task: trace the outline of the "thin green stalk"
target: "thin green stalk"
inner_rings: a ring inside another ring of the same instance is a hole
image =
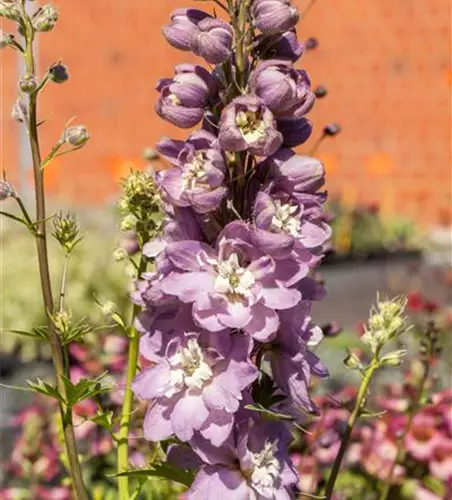
[[[362,381],[355,404],[354,408],[347,422],[347,426],[341,444],[338,454],[335,459],[328,481],[325,492],[325,496],[326,500],[330,500],[334,491],[335,483],[340,470],[341,464],[348,446],[352,430],[361,413],[363,407],[365,403],[370,382],[376,370],[380,367],[379,356],[379,350],[377,350],[372,361],[365,374]]]
[[[407,424],[401,436],[397,440],[397,452],[388,474],[385,480],[383,489],[379,500],[386,500],[390,492],[392,484],[392,480],[395,468],[402,460],[405,452],[404,449],[404,442],[407,435],[411,429],[414,417],[420,406],[420,402],[424,392],[429,373],[429,366],[428,362],[423,363],[424,372],[411,406],[409,412]]]
[[[66,389],[62,377],[69,374],[65,371],[62,346],[58,334],[51,319],[54,309],[48,258],[46,224],[46,212],[44,182],[44,174],[41,168],[41,157],[37,124],[37,93],[32,93],[29,97],[29,114],[28,131],[33,164],[36,200],[36,239],[40,276],[44,305],[47,315],[47,322],[48,334],[57,386],[60,393],[65,399]],[[69,471],[77,500],[88,500],[83,480],[78,454],[72,420],[72,410],[60,403],[60,410],[62,417],[66,451],[69,464]],[[25,34],[26,39],[25,60],[27,73],[35,74],[35,66],[33,48],[34,32],[22,2],[26,33]]]
[[[136,375],[137,369],[139,350],[139,333],[133,325],[135,319],[141,308],[135,304],[132,313],[132,327],[130,331],[130,337],[128,355],[128,364],[124,396],[121,413],[120,428],[119,430],[117,456],[117,470],[118,474],[127,472],[129,464],[129,440],[130,418],[132,411],[133,394],[131,387],[132,382]],[[129,476],[120,476],[118,478],[119,500],[129,500]],[[139,276],[146,270],[146,261],[144,257],[141,257],[137,275]]]

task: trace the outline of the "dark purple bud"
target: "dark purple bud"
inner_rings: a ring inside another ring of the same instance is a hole
[[[313,50],[317,48],[319,44],[318,40],[316,39],[317,38],[311,37],[307,39],[304,44],[306,50]]]
[[[259,44],[258,49],[261,59],[286,59],[295,62],[300,58],[304,51],[304,44],[298,41],[296,34],[294,30],[290,30],[280,35],[274,35],[270,37],[263,37]]]
[[[250,85],[253,92],[264,101],[266,105],[277,118],[299,118],[306,114],[313,107],[316,98],[310,88],[311,83],[308,74],[303,70],[298,70],[294,69],[292,62],[284,60],[270,60],[261,62],[253,72],[250,78]]]
[[[340,125],[336,123],[332,123],[324,127],[323,133],[325,136],[329,136],[332,137],[338,135],[341,131],[342,129]]]
[[[327,337],[334,337],[341,333],[342,329],[339,324],[335,321],[332,322],[327,324],[323,326],[322,327],[322,331],[324,336]]]
[[[295,26],[299,19],[299,14],[296,8],[292,6],[289,0],[254,0],[252,7],[252,14],[255,26],[265,35],[270,35],[283,32],[289,30]]]
[[[204,58],[209,64],[219,64],[230,58],[233,38],[233,33],[230,25],[218,19],[208,17],[202,20],[198,25],[198,30],[193,33],[191,40],[191,50],[197,55]]]
[[[315,96],[318,98],[322,98],[326,96],[328,92],[325,86],[319,85],[314,91]]]
[[[219,140],[220,145],[224,150],[237,152],[248,150],[255,155],[265,157],[275,153],[280,147],[282,143],[282,136],[276,127],[276,122],[273,115],[262,100],[255,96],[249,95],[234,99],[222,112],[220,123]]]
[[[170,15],[171,22],[163,28],[163,34],[167,41],[174,47],[181,50],[187,51],[191,50],[192,37],[198,30],[198,25],[203,19],[210,18],[209,14],[197,9],[177,9]]]
[[[298,119],[277,119],[278,130],[283,134],[283,147],[292,148],[300,145],[306,142],[312,133],[313,126],[311,121],[305,118]]]
[[[69,78],[69,74],[68,69],[66,65],[59,63],[57,63],[52,65],[49,69],[49,79],[54,82],[57,83],[62,83],[66,82]]]
[[[157,89],[160,93],[160,97],[155,109],[159,116],[168,121],[181,128],[190,128],[199,123],[202,119],[204,114],[204,110],[210,99],[214,97],[217,91],[216,84],[209,72],[200,66],[188,64],[176,66],[176,75],[171,79],[163,79],[157,84]]]

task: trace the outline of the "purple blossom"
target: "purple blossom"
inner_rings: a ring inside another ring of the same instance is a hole
[[[205,19],[213,19],[206,13],[197,9],[178,9],[171,13],[170,20],[171,22],[163,28],[163,34],[168,42],[175,48],[185,51],[191,50],[191,44],[193,35],[198,32],[198,26],[201,21]]]
[[[274,381],[282,392],[289,397],[296,406],[313,413],[317,412],[317,408],[309,396],[309,385],[311,376],[327,377],[328,373],[327,369],[313,353],[309,351],[309,347],[314,347],[320,343],[323,338],[322,329],[313,324],[309,314],[310,306],[309,302],[303,302],[294,308],[280,313],[281,325],[270,349],[266,351],[264,357],[269,360]]]
[[[219,140],[220,146],[225,150],[238,152],[248,150],[249,152],[258,156],[266,157],[276,152],[280,147],[282,143],[282,136],[278,131],[276,127],[276,122],[273,115],[262,100],[255,96],[248,95],[234,99],[223,111],[220,123]]]
[[[199,66],[188,64],[184,64],[176,67],[174,78],[160,80],[156,88],[160,93],[160,97],[156,107],[156,112],[164,119],[181,128],[191,128],[200,122],[204,115],[204,109],[212,98],[214,98],[216,91],[216,86],[215,82],[207,70]]]
[[[197,430],[215,446],[221,445],[228,437],[231,431],[234,419],[234,413],[238,410],[243,390],[257,378],[257,368],[249,361],[250,340],[240,334],[230,335],[226,333],[218,334],[184,331],[178,336],[172,338],[167,345],[165,355],[154,367],[143,370],[135,379],[132,386],[136,395],[142,399],[152,400],[144,421],[144,433],[146,438],[152,441],[160,441],[174,434],[183,441],[191,439]]]
[[[265,35],[271,35],[289,30],[295,26],[299,19],[299,14],[297,9],[291,5],[290,0],[254,0],[251,10],[255,26]]]
[[[295,30],[290,30],[280,34],[267,37],[262,35],[259,42],[258,48],[259,54],[262,59],[286,59],[293,62],[297,61],[302,55],[304,51],[304,44],[298,40],[296,35]]]
[[[207,17],[198,24],[198,28],[193,34],[191,40],[191,49],[195,54],[204,58],[208,63],[215,64],[219,64],[230,58],[233,38],[233,32],[230,25],[218,19]]]
[[[275,262],[275,260],[253,245],[253,230],[243,222],[233,222],[228,225],[219,236],[215,249],[198,241],[185,241],[168,245],[164,250],[165,258],[173,268],[159,280],[158,285],[165,294],[176,297],[184,303],[192,304],[192,312],[195,322],[209,331],[219,331],[225,328],[233,328],[242,329],[258,340],[265,341],[269,339],[275,334],[279,324],[277,311],[289,308],[297,304],[301,297],[300,292],[291,286],[308,274],[308,268],[293,260]]]
[[[176,168],[161,171],[156,174],[156,181],[162,189],[167,202],[179,207],[186,207],[191,206],[196,212],[203,213],[211,211],[217,208],[227,193],[227,188],[223,185],[226,168],[222,153],[216,144],[216,137],[209,133],[201,130],[192,134],[186,142],[166,139],[159,142],[156,147],[159,153],[171,162]]]
[[[298,70],[294,69],[292,62],[285,60],[268,60],[260,63],[250,76],[250,85],[253,92],[264,101],[266,105],[276,117],[287,117],[293,119],[297,119],[308,113],[313,106],[315,101],[315,96],[311,90],[311,84],[308,74],[303,70]]]
[[[198,473],[190,489],[186,494],[188,500],[202,500],[218,496],[225,500],[272,499],[287,499],[294,498],[293,493],[294,488],[298,481],[298,477],[287,453],[288,444],[292,438],[283,424],[276,423],[256,424],[253,420],[241,422],[235,433],[223,447],[215,449],[196,438],[191,442],[195,450],[207,464]]]
[[[278,129],[281,133],[283,137],[283,147],[290,148],[296,147],[307,141],[311,135],[312,131],[312,122],[305,118],[296,119],[286,118],[279,118],[277,122]]]

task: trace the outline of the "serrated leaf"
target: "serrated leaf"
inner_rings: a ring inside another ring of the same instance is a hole
[[[63,345],[66,345],[73,342],[78,340],[89,333],[93,330],[91,326],[87,323],[85,319],[81,319],[78,323],[71,327],[69,331],[65,337],[62,341]]]
[[[105,373],[93,380],[86,379],[82,379],[74,385],[67,377],[63,376],[61,377],[65,385],[67,402],[68,406],[72,406],[84,400],[98,395],[109,390],[110,387],[102,383],[103,380],[106,374]]]
[[[96,423],[100,426],[108,430],[111,430],[113,423],[113,418],[114,414],[113,411],[108,411],[106,412],[98,412],[95,416],[90,419],[91,420]]]
[[[37,392],[52,398],[64,403],[64,398],[60,394],[57,389],[57,388],[43,381],[42,379],[38,378],[36,383],[29,380],[28,379],[27,383],[31,389]]]
[[[194,479],[194,474],[190,471],[183,470],[171,464],[164,463],[155,465],[150,469],[143,469],[129,470],[129,471],[114,475],[113,477],[117,477],[126,476],[134,478],[138,480],[150,477],[160,477],[180,483],[188,487],[190,487]]]

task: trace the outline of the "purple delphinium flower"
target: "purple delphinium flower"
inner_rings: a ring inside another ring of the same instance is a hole
[[[274,153],[279,149],[282,144],[282,136],[278,131],[276,127],[276,122],[273,115],[262,100],[255,96],[249,95],[234,99],[223,111],[220,119],[219,142],[220,146],[225,150],[238,152],[246,150],[255,155],[265,157]]]
[[[305,118],[296,119],[286,118],[281,118],[277,120],[277,126],[283,137],[283,146],[287,148],[291,148],[299,146],[308,140],[312,132],[312,122]]]
[[[160,92],[160,97],[156,107],[156,112],[163,118],[181,128],[191,128],[200,122],[204,115],[204,109],[210,100],[215,97],[216,89],[215,82],[207,70],[199,66],[188,64],[184,64],[176,67],[175,77],[160,80],[156,89]]]
[[[294,308],[280,313],[281,325],[271,347],[264,353],[264,358],[269,360],[273,379],[278,387],[285,395],[290,397],[292,401],[296,406],[313,413],[317,412],[317,408],[309,396],[309,385],[312,374],[321,377],[329,376],[326,368],[320,361],[308,348],[314,347],[320,343],[323,338],[322,329],[314,325],[309,315],[310,303],[306,301]]]
[[[193,484],[186,494],[187,500],[202,500],[218,496],[225,500],[272,499],[287,499],[294,498],[293,493],[294,488],[298,481],[298,477],[287,452],[288,444],[292,438],[283,424],[275,423],[258,424],[250,420],[240,422],[235,433],[223,447],[215,449],[206,445],[202,445],[196,437],[192,442],[195,450],[207,464],[198,473]]]
[[[304,44],[298,40],[294,30],[290,30],[281,34],[273,35],[269,37],[262,35],[259,40],[258,47],[259,56],[263,59],[286,59],[295,62],[301,57],[304,51]]]
[[[213,19],[209,14],[197,9],[178,9],[171,13],[170,18],[171,22],[163,28],[162,32],[167,41],[174,47],[181,50],[187,51],[191,50],[191,43],[193,35],[198,31],[198,26],[201,21],[205,19]]]
[[[289,30],[295,26],[299,19],[299,14],[297,9],[291,5],[290,0],[254,0],[251,10],[255,26],[265,35],[270,35]]]
[[[208,132],[202,130],[192,134],[186,142],[166,139],[159,142],[156,146],[158,152],[177,167],[161,171],[156,174],[156,181],[162,190],[167,202],[179,207],[186,207],[191,206],[196,212],[203,213],[209,212],[217,208],[227,193],[227,188],[223,183],[226,169],[224,159],[221,151],[216,144],[216,137]]]
[[[160,280],[158,285],[165,294],[174,296],[184,303],[193,304],[192,314],[195,322],[207,330],[215,332],[228,328],[238,328],[261,341],[267,341],[275,334],[279,324],[278,311],[292,307],[300,301],[301,293],[291,286],[304,277],[308,271],[308,267],[299,265],[296,261],[276,262],[252,244],[253,237],[251,229],[244,223],[238,221],[228,224],[220,235],[215,249],[198,241],[185,241],[168,245],[164,250],[165,257],[174,268]]]
[[[198,24],[197,29],[193,34],[191,40],[191,50],[197,55],[204,58],[209,64],[219,64],[230,58],[233,38],[233,32],[230,25],[219,19],[207,17]]]
[[[311,83],[307,73],[303,70],[298,70],[294,69],[292,62],[285,60],[268,60],[260,63],[250,76],[250,85],[253,92],[264,101],[267,106],[277,118],[286,117],[293,119],[301,118],[304,115],[311,109],[315,101],[315,96],[311,89]]]
[[[257,368],[249,361],[250,340],[239,334],[230,335],[226,333],[219,334],[192,332],[183,332],[182,336],[172,338],[166,348],[165,357],[153,367],[145,369],[136,377],[132,385],[135,394],[142,399],[152,400],[144,421],[144,433],[146,438],[153,441],[165,439],[174,434],[183,441],[191,439],[197,430],[215,446],[221,445],[228,437],[231,431],[234,419],[233,415],[238,410],[243,390],[257,378]]]

